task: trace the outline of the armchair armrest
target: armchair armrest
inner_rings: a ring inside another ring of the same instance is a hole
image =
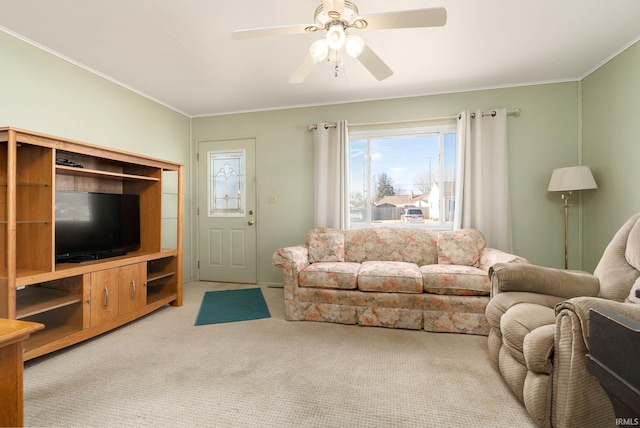
[[[492,286],[492,295],[508,291],[517,291],[538,293],[565,298],[571,298],[581,296],[596,296],[599,290],[599,280],[588,272],[570,271],[521,263],[497,263],[488,270]]]
[[[512,254],[493,248],[486,247],[481,250],[479,261],[479,268],[485,271],[489,271],[490,267],[497,263],[529,263],[529,261],[522,257]]]
[[[601,298],[591,297],[576,297],[560,303],[556,306],[556,317],[560,316],[565,311],[572,312],[579,318],[585,344],[589,345],[589,318],[591,309],[606,309],[617,313],[635,321],[640,322],[640,305],[633,303],[625,303]]]

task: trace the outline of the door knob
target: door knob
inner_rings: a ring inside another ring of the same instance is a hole
[[[248,221],[248,225],[254,225],[255,222],[253,220],[249,220],[251,221]]]

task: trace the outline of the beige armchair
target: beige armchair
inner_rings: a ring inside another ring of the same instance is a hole
[[[543,427],[615,427],[616,423],[612,405],[598,381],[585,368],[589,342],[589,312],[591,308],[607,308],[640,322],[640,300],[635,293],[640,287],[640,212],[627,221],[610,242],[593,274],[549,268],[534,265],[498,263],[489,272],[492,284],[492,298],[486,309],[490,330],[488,346],[491,358],[495,361],[504,379],[535,421]]]

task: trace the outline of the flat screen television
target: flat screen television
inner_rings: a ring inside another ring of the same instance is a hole
[[[55,214],[55,256],[56,262],[78,262],[101,259],[125,254],[130,251],[134,251],[140,248],[140,206],[139,195],[67,191],[56,191]]]

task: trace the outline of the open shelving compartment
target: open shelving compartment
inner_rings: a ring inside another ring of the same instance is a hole
[[[53,166],[52,150],[48,148],[24,143],[18,143],[16,151],[16,265],[18,277],[50,272],[53,270],[53,194],[52,190],[53,182]]]
[[[38,347],[81,331],[85,326],[83,312],[84,288],[83,275],[71,277],[20,287],[16,290],[16,319],[21,320],[41,323],[45,325],[45,329],[31,335],[25,342],[25,350],[29,351]]]
[[[175,294],[177,279],[177,256],[169,256],[160,259],[152,260],[147,263],[147,304],[155,302]]]

